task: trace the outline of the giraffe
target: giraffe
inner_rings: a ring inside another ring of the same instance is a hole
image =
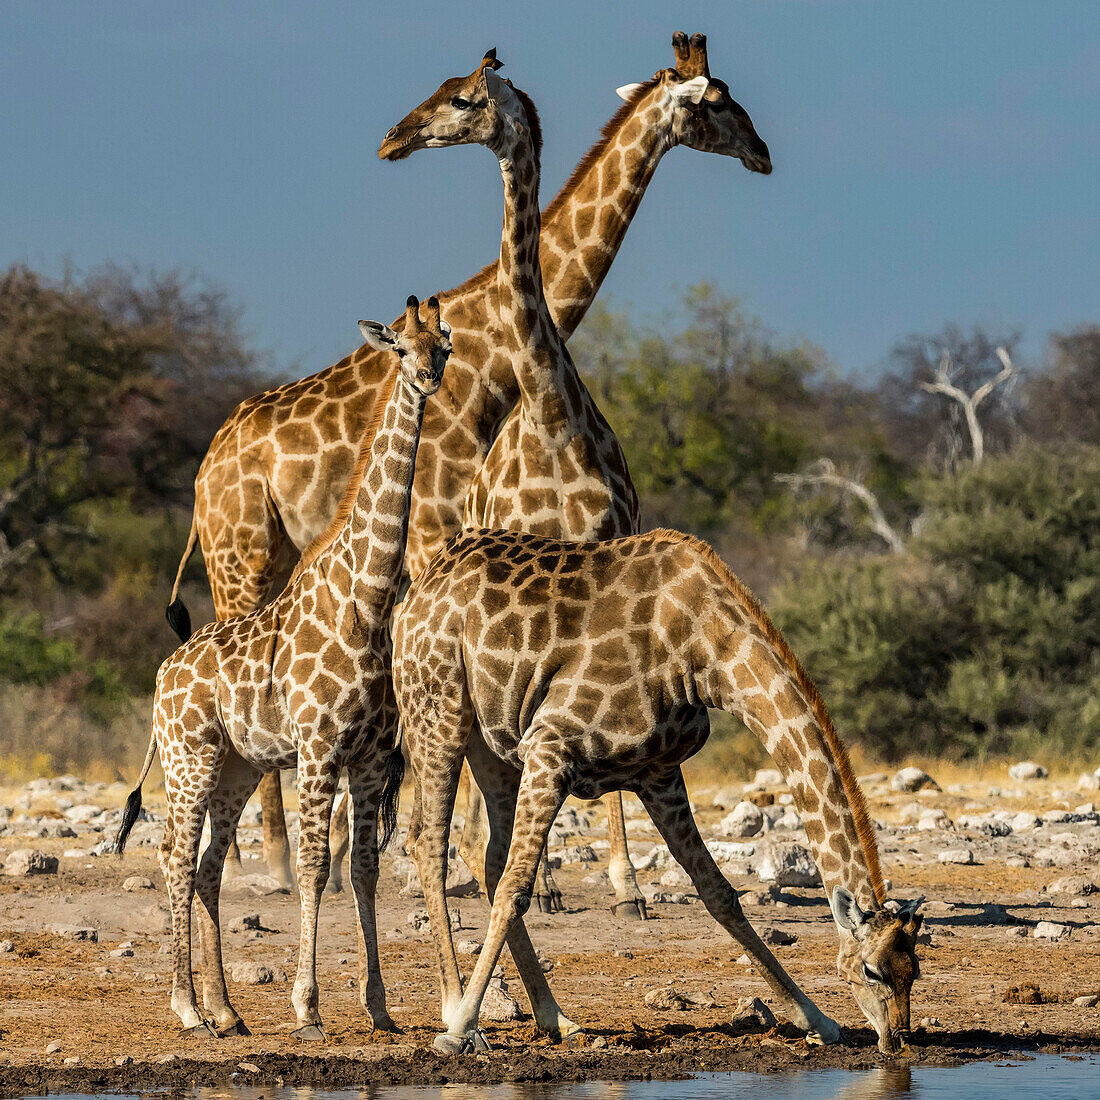
[[[329,871],[329,822],[339,773],[346,767],[353,813],[352,880],[357,907],[360,956],[360,999],[376,1028],[392,1028],[379,969],[375,913],[378,860],[377,822],[384,777],[404,770],[400,752],[394,753],[396,712],[390,677],[391,650],[389,623],[401,576],[414,465],[426,401],[440,386],[451,344],[437,298],[429,298],[423,322],[416,297],[409,297],[402,333],[376,322],[359,322],[365,340],[396,358],[389,396],[365,434],[346,493],[328,527],[306,550],[285,590],[274,601],[247,615],[207,624],[175,651],[158,671],[151,742],[140,781],[128,802],[115,847],[120,853],[141,805],[141,786],[158,746],[168,795],[169,821],[159,855],[171,903],[174,970],[172,1006],[189,1034],[248,1034],[227,994],[221,960],[218,902],[222,865],[241,810],[263,773],[297,764],[300,823],[297,875],[302,900],[298,969],[292,995],[300,1039],[324,1039],[315,970],[318,907]],[[205,1018],[197,1006],[191,966],[191,907],[198,892]],[[385,844],[395,824],[396,804],[380,804]],[[201,831],[209,813],[210,842],[195,872]]]
[[[685,736],[683,712],[701,703],[734,713],[759,737],[785,776],[806,829],[840,935],[837,968],[876,1031],[881,1051],[897,1052],[908,1032],[920,902],[887,903],[872,823],[847,755],[819,693],[759,604],[706,543],[678,532],[662,530],[607,542],[580,544],[511,532],[465,532],[453,538],[412,586],[395,632],[393,673],[402,729],[421,799],[420,833],[412,841],[441,965],[445,1031],[434,1042],[440,1051],[463,1051],[475,1039],[479,1006],[505,938],[522,926],[546,834],[567,794],[589,799],[612,789],[635,790],[678,863],[688,872],[709,912],[743,946],[793,1019],[815,1042],[839,1042],[842,1032],[798,987],[745,920],[735,890],[719,870],[699,835],[690,808],[680,764],[701,748],[706,736]],[[487,800],[492,832],[485,864],[494,892],[488,933],[464,993],[449,932],[444,891],[448,824],[464,755]]]
[[[217,432],[196,476],[194,513],[186,548],[173,586],[168,616],[178,633],[189,632],[189,618],[179,595],[184,568],[197,544],[202,547],[218,619],[250,612],[266,600],[284,564],[326,526],[350,474],[363,428],[387,393],[388,359],[365,347],[323,371],[245,400]],[[769,150],[723,81],[711,78],[700,105],[676,99],[676,90],[685,80],[708,74],[705,35],[673,37],[676,67],[659,70],[651,80],[617,89],[624,102],[546,210],[542,220],[540,255],[547,304],[564,340],[569,338],[585,315],[614,260],[660,161],[677,145],[735,158],[754,174],[771,172]],[[464,499],[502,423],[517,400],[518,388],[509,359],[496,344],[496,263],[492,263],[458,287],[439,296],[453,329],[453,352],[441,392],[426,410],[416,470],[405,567],[408,577],[415,577],[449,537],[460,529]],[[278,777],[272,774],[261,783],[266,860],[275,877],[289,881],[289,856]]]
[[[640,524],[637,496],[620,445],[580,377],[546,305],[539,262],[540,215],[539,196],[541,129],[536,109],[527,95],[495,75],[502,62],[488,53],[469,78],[449,81],[390,130],[379,154],[389,159],[403,159],[418,150],[474,143],[485,144],[498,158],[504,184],[505,202],[501,249],[497,267],[497,311],[500,327],[499,345],[511,358],[520,400],[493,444],[465,499],[463,527],[521,530],[580,541],[604,540],[638,532]],[[615,791],[606,798],[611,846],[609,877],[616,890],[615,912],[642,920],[646,909],[627,850],[621,795]],[[481,882],[485,882],[481,820],[483,801],[475,794],[467,812],[461,853]],[[544,856],[540,864],[535,903],[544,911],[560,910],[563,903]],[[677,86],[678,96],[702,99],[708,80],[700,76]],[[706,722],[704,710],[695,719]]]

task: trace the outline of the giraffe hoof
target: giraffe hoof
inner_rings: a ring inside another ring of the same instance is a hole
[[[845,1038],[843,1031],[835,1022],[826,1018],[818,1029],[807,1032],[805,1041],[810,1045],[832,1045],[844,1042]]]
[[[400,1030],[388,1013],[384,1010],[378,1013],[373,1013],[368,1009],[371,1019],[372,1028],[377,1031],[396,1032]]]
[[[305,1041],[309,1042],[318,1041],[327,1041],[327,1037],[321,1025],[308,1025],[291,1032],[292,1037],[300,1041]]]
[[[453,1035],[449,1033],[443,1033],[436,1036],[433,1042],[434,1049],[442,1054],[452,1054],[457,1055],[466,1053],[475,1048],[475,1040],[474,1035]]]
[[[218,1034],[214,1028],[205,1020],[200,1023],[190,1028],[183,1029],[181,1033],[182,1038],[193,1039],[218,1038]]]
[[[480,1029],[475,1029],[472,1036],[473,1046],[474,1052],[487,1052],[493,1049],[484,1034]]]
[[[555,911],[553,907],[553,898],[549,895],[536,894],[534,900],[539,911],[543,913],[551,913]]]
[[[242,1020],[238,1019],[237,1021],[223,1028],[219,1027],[216,1034],[220,1037],[230,1037],[239,1036],[246,1037],[251,1036],[252,1033]]]
[[[616,902],[611,907],[614,914],[621,919],[631,921],[644,921],[648,919],[646,904],[644,899],[639,898]]]

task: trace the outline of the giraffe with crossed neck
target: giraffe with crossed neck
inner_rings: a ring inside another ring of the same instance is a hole
[[[421,799],[420,832],[411,838],[442,971],[443,1032],[434,1043],[441,1052],[461,1052],[477,1042],[480,1004],[506,938],[510,946],[530,903],[540,854],[564,798],[634,790],[710,913],[745,949],[792,1019],[815,1042],[840,1042],[841,1030],[796,984],[747,922],[735,890],[716,865],[695,825],[680,765],[703,746],[707,733],[684,728],[683,713],[701,704],[727,710],[757,735],[784,775],[804,824],[840,936],[837,968],[889,1055],[904,1047],[910,1025],[910,990],[920,971],[915,951],[921,920],[918,901],[887,902],[873,826],[847,754],[818,691],[764,610],[709,546],[692,536],[663,530],[606,542],[576,543],[508,531],[467,531],[452,539],[409,590],[394,636],[394,681],[403,733]],[[444,891],[449,823],[464,757],[496,812],[487,863],[495,886],[488,932],[464,991],[454,951]]]
[[[290,563],[329,522],[354,465],[362,431],[388,397],[389,358],[366,346],[326,370],[255,396],[242,403],[215,435],[196,477],[194,514],[187,545],[172,592],[168,621],[185,637],[191,624],[179,594],[184,568],[196,545],[201,546],[218,619],[248,613],[265,602]],[[771,172],[769,150],[724,82],[708,75],[705,36],[673,36],[674,67],[659,70],[651,80],[617,89],[625,100],[541,218],[540,257],[547,304],[563,338],[568,339],[585,315],[614,260],[659,164],[678,145],[737,159],[753,174]],[[414,481],[405,572],[414,578],[449,537],[460,529],[466,495],[519,391],[509,358],[496,344],[496,262],[439,297],[453,329],[453,351],[441,391],[426,410]],[[275,877],[290,882],[289,854],[278,775],[272,774],[261,782],[265,860]],[[702,74],[708,77],[707,90],[699,104],[676,97],[679,86]],[[240,863],[234,842],[226,873],[239,873]]]
[[[500,158],[505,192],[505,214],[497,276],[498,345],[511,357],[520,397],[467,493],[463,515],[463,527],[509,529],[586,541],[636,534],[640,526],[637,498],[621,447],[579,375],[549,309],[543,288],[540,260],[539,190],[541,127],[531,99],[495,74],[501,63],[491,50],[469,77],[451,79],[388,132],[379,156],[400,160],[420,149],[475,143],[487,144]],[[722,98],[710,81],[705,38],[677,36],[677,79],[659,100],[670,115],[686,103],[705,115],[707,93]],[[628,854],[621,796],[616,792],[606,798],[611,854],[608,873],[616,893],[615,911],[625,916],[645,918],[645,904]],[[475,797],[467,811],[461,851],[484,883],[483,830],[475,827],[481,818],[482,801]],[[562,909],[561,897],[543,857],[535,900],[542,911]],[[691,724],[707,727],[703,708],[690,717]]]
[[[324,1039],[315,970],[318,909],[329,871],[329,825],[339,774],[347,770],[353,817],[351,872],[359,932],[361,1001],[376,1028],[392,1029],[379,968],[375,908],[378,861],[377,823],[381,806],[384,846],[396,823],[396,801],[380,801],[386,776],[400,785],[401,754],[394,751],[397,728],[391,677],[390,619],[401,579],[415,460],[427,400],[440,388],[452,343],[437,300],[430,297],[422,321],[418,299],[410,296],[401,333],[377,322],[359,322],[365,340],[391,357],[390,393],[362,438],[354,470],[331,523],[306,550],[283,593],[262,609],[202,626],[163,663],[157,675],[151,743],[137,787],[129,798],[116,842],[119,853],[140,810],[142,784],[158,748],[168,797],[168,823],[159,853],[172,911],[173,1009],[190,1034],[249,1034],[226,991],[221,955],[219,901],[222,866],[242,809],[263,774],[297,765],[300,826],[297,869],[302,911],[298,967],[291,1000],[299,1022],[296,1038]],[[197,1005],[191,964],[191,909],[196,892],[203,967],[203,1013]],[[209,817],[210,841],[196,869],[203,823]]]

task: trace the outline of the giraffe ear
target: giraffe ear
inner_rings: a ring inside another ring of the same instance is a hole
[[[839,928],[853,935],[858,935],[861,927],[865,924],[869,915],[862,910],[853,894],[843,887],[837,886],[834,890],[830,899],[830,905],[835,921]]]
[[[669,90],[672,98],[676,101],[688,101],[697,104],[701,101],[707,89],[709,82],[708,77],[700,75],[689,80],[671,85]]]
[[[380,322],[361,320],[357,323],[365,340],[373,349],[381,351],[391,350],[396,343],[398,337],[395,331]]]
[[[483,78],[489,98],[495,101],[499,96],[502,84],[502,80],[491,67],[486,67],[482,72]]]
[[[452,327],[446,322],[440,319],[440,330],[443,335],[447,337],[450,337],[452,333]]]
[[[617,95],[625,101],[628,101],[643,85],[639,83],[629,83],[615,89]]]

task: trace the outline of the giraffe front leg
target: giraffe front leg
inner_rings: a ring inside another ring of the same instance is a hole
[[[447,1031],[435,1038],[435,1048],[444,1053],[461,1053],[476,1043],[476,1026],[481,1004],[491,976],[509,933],[530,906],[538,862],[550,828],[567,792],[560,750],[555,740],[533,745],[529,751],[520,782],[508,859],[496,888],[486,940],[461,1001],[447,1016]]]
[[[520,774],[517,770],[496,757],[488,750],[480,736],[476,735],[471,738],[467,759],[482,789],[489,793],[484,799],[490,831],[485,857],[486,889],[491,903],[495,898],[498,884],[503,872],[511,843],[513,822],[517,803]],[[508,930],[507,944],[525,988],[537,1026],[546,1033],[564,1038],[579,1032],[580,1028],[562,1012],[554,997],[522,919]]]
[[[203,1004],[208,1017],[212,1017],[218,1036],[237,1035],[248,1036],[250,1032],[230,1002],[225,982],[220,937],[219,900],[223,861],[234,834],[241,811],[262,775],[234,752],[230,752],[222,768],[219,782],[209,800],[210,842],[201,858],[196,883],[199,900],[198,915],[199,932],[202,954]]]
[[[638,794],[651,818],[665,840],[672,855],[690,876],[710,914],[743,946],[775,993],[780,997],[796,1026],[807,1031],[809,1040],[831,1044],[842,1040],[842,1034],[838,1025],[818,1009],[787,973],[745,918],[735,890],[718,868],[700,835],[693,817],[681,771],[677,768],[658,777],[649,778],[639,789]]]
[[[352,811],[352,802],[346,790],[340,796],[335,807],[330,824],[329,844],[330,850],[330,877],[325,890],[331,894],[338,894],[343,892],[343,861],[349,850],[350,842],[350,815]]]
[[[298,967],[291,999],[300,1026],[292,1035],[300,1040],[321,1040],[325,1038],[319,1011],[319,1000],[316,976],[316,946],[319,906],[329,873],[329,824],[337,786],[338,770],[334,762],[321,755],[312,755],[306,746],[300,751],[298,768],[299,832],[297,872],[301,911],[301,922]]]
[[[638,886],[633,865],[630,859],[626,833],[622,797],[620,792],[612,792],[604,797],[610,844],[610,855],[608,875],[617,899],[612,906],[612,911],[621,918],[627,920],[643,920],[647,918],[646,901]]]
[[[351,881],[356,903],[359,947],[359,984],[360,1002],[370,1016],[374,1028],[381,1030],[397,1030],[387,1010],[385,990],[380,970],[375,906],[379,866],[377,823],[379,800],[385,775],[376,758],[370,768],[362,764],[349,766],[348,807],[352,813],[351,836]]]

